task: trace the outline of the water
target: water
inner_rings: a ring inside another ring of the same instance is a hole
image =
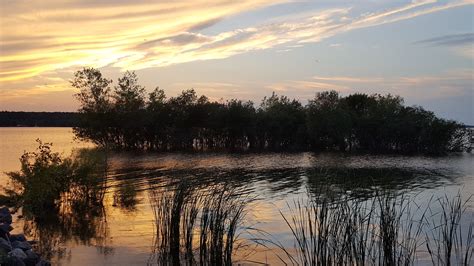
[[[322,197],[329,195],[343,195],[362,200],[370,199],[375,192],[386,191],[411,196],[421,205],[431,198],[444,195],[453,196],[460,190],[466,200],[474,191],[473,154],[455,154],[445,157],[425,157],[385,156],[297,153],[232,154],[212,153],[199,154],[169,153],[157,154],[113,153],[109,159],[108,186],[103,210],[83,216],[65,211],[53,221],[46,223],[49,227],[34,231],[39,226],[34,222],[16,218],[15,232],[24,232],[39,241],[44,246],[49,247],[51,259],[55,264],[70,265],[95,265],[99,264],[132,265],[154,264],[150,260],[153,250],[155,224],[150,199],[150,189],[168,185],[178,178],[187,178],[196,184],[196,189],[205,190],[209,185],[226,184],[246,194],[251,201],[248,205],[245,225],[264,230],[291,249],[293,241],[290,232],[279,212],[289,214],[287,203],[307,196]],[[70,128],[0,128],[0,172],[19,170],[19,156],[25,151],[32,151],[37,145],[34,139],[39,138],[46,142],[53,142],[53,149],[67,155],[75,148],[92,146],[91,144],[75,141]],[[250,248],[237,254],[241,262],[257,261],[279,264],[272,251],[260,248],[246,256]],[[127,188],[133,188],[132,199],[127,205],[117,204],[117,196],[125,192]],[[467,204],[468,216],[474,212],[473,200]],[[8,178],[3,173],[0,177],[0,184],[5,184]],[[325,187],[329,179],[330,185]]]

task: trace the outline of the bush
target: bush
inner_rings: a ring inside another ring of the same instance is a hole
[[[51,150],[52,143],[44,143],[37,138],[38,148],[33,152],[26,152],[20,157],[21,167],[20,171],[7,173],[13,183],[13,188],[3,189],[7,195],[3,197],[3,201],[7,202],[9,201],[24,205],[25,209],[30,211],[35,214],[39,214],[41,210],[56,207],[64,195],[66,199],[80,199],[82,200],[97,199],[97,195],[102,195],[97,190],[102,179],[100,170],[104,164],[98,152],[84,151],[80,151],[74,156],[67,158],[60,157],[60,154]]]

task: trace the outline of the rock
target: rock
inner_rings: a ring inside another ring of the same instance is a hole
[[[38,266],[51,266],[51,263],[45,260],[41,260],[35,265]]]
[[[0,248],[6,251],[6,252],[10,252],[12,249],[12,247],[8,241],[2,238],[0,238]]]
[[[31,243],[36,241],[27,241],[26,237],[22,234],[9,235],[13,228],[11,225],[12,221],[12,214],[8,208],[4,207],[0,209],[0,258],[5,258],[6,260],[0,260],[0,265],[7,264],[5,265],[24,266],[51,266],[51,263],[45,260],[42,260],[40,256],[32,250],[32,246]]]
[[[0,215],[5,214],[10,214],[10,212],[9,208],[5,207],[1,207],[3,208],[0,208]]]
[[[0,266],[2,262],[2,258],[4,261],[7,256],[8,252],[5,250],[1,248],[0,249]]]
[[[23,242],[17,241],[13,241],[12,244],[12,248],[14,249],[19,248],[23,250],[24,251],[32,249],[32,247],[29,243],[25,241]]]
[[[18,248],[16,248],[14,249],[7,254],[11,257],[15,257],[20,259],[23,260],[27,258],[27,256],[23,250]]]
[[[13,227],[9,224],[2,223],[1,225],[0,223],[0,236],[2,236],[9,233],[9,232],[13,230]]]
[[[12,222],[12,215],[9,213],[1,213],[0,211],[0,223],[4,223],[11,224]]]
[[[28,251],[25,251],[26,256],[27,254],[27,258],[37,260],[39,260],[39,255],[34,252],[31,250],[26,250]]]
[[[15,257],[10,256],[8,261],[7,265],[20,266],[26,266],[26,265],[22,259]]]
[[[37,254],[31,250],[24,251],[27,256],[27,259],[24,260],[25,264],[28,265],[35,265],[39,262],[40,258],[38,254]]]
[[[14,235],[10,235],[10,240],[11,242],[18,241],[23,242],[27,241],[26,236],[25,238],[24,234],[12,234]]]

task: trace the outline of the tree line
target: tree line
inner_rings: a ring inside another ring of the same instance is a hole
[[[198,96],[194,90],[185,90],[178,96],[168,98],[162,89],[156,88],[147,95],[144,87],[140,85],[134,72],[125,72],[113,88],[112,81],[103,76],[99,70],[92,68],[85,68],[75,73],[71,85],[79,91],[76,96],[80,104],[79,126],[74,128],[76,136],[113,149],[166,151],[181,150],[276,151],[316,151],[325,150],[416,153],[441,153],[463,150],[464,136],[463,126],[457,122],[436,117],[433,113],[418,106],[405,106],[402,98],[398,96],[374,94],[370,95],[358,93],[342,96],[335,91],[318,92],[305,106],[297,100],[275,94],[264,98],[257,107],[253,102],[234,99],[224,101],[212,101],[204,95]]]

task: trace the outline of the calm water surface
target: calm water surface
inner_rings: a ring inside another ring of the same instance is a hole
[[[455,154],[445,157],[425,157],[383,156],[299,153],[283,154],[191,154],[177,153],[155,154],[115,153],[109,157],[108,183],[104,211],[82,217],[66,212],[45,230],[33,230],[37,226],[32,222],[19,219],[15,223],[15,232],[24,232],[50,248],[51,259],[55,264],[68,265],[134,265],[153,264],[151,257],[153,249],[154,224],[150,189],[167,186],[178,178],[185,178],[201,184],[196,189],[204,189],[211,184],[227,184],[246,194],[252,201],[248,204],[245,225],[255,227],[266,231],[290,248],[293,244],[289,230],[282,219],[279,210],[288,215],[287,202],[311,196],[324,198],[327,194],[348,196],[363,200],[371,198],[378,191],[387,191],[408,195],[421,204],[428,201],[432,196],[453,195],[460,190],[466,200],[474,191],[473,154]],[[0,185],[7,182],[5,171],[19,170],[19,156],[25,151],[32,151],[37,146],[35,139],[53,143],[53,149],[67,155],[75,148],[92,146],[91,144],[74,141],[71,128],[0,128]],[[272,252],[258,249],[253,252],[247,250],[238,256],[242,262],[255,261],[279,264]],[[126,206],[117,205],[116,199],[125,188],[131,188],[137,192]],[[474,205],[472,199],[467,206],[468,218],[474,211]],[[330,180],[330,185],[320,188]]]

